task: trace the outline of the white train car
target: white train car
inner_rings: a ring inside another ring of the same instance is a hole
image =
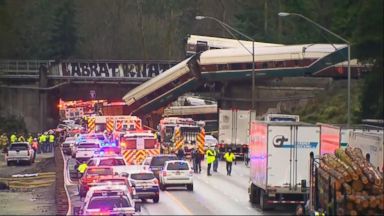
[[[138,114],[157,109],[165,105],[171,101],[175,99],[181,94],[187,91],[192,89],[197,86],[197,82],[198,72],[190,70],[192,69],[195,62],[194,57],[190,57],[171,68],[159,75],[145,82],[139,86],[133,89],[124,96],[123,99],[126,103],[130,109],[132,113]]]

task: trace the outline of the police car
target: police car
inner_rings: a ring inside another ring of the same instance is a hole
[[[79,214],[82,215],[134,215],[141,211],[141,206],[135,203],[126,187],[123,185],[107,185],[103,186],[96,186],[91,188],[88,192],[83,205],[80,210]]]
[[[95,140],[86,140],[82,141],[77,144],[75,156],[76,160],[81,161],[86,161],[94,156],[95,152],[99,150],[100,148],[100,144],[98,140],[94,139]]]
[[[160,189],[165,191],[167,187],[178,186],[186,186],[188,191],[193,191],[193,171],[190,166],[188,162],[183,160],[169,160],[171,161],[166,161],[162,169],[159,174],[160,184]]]
[[[138,170],[134,171],[130,171],[128,174],[128,179],[130,183],[135,189],[136,197],[143,200],[148,199],[152,199],[154,203],[158,203],[159,201],[159,183],[153,172],[146,170]]]

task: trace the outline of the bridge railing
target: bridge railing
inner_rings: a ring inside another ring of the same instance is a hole
[[[0,60],[0,76],[15,77],[38,77],[39,73],[39,68],[43,65],[47,67],[48,67],[52,64],[53,60]]]

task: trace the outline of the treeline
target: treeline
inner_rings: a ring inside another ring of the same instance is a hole
[[[383,118],[383,0],[213,0],[49,0],[0,0],[0,59],[163,59],[172,60],[185,58],[184,39],[188,33],[212,36],[232,37],[219,24],[209,20],[195,20],[195,15],[203,15],[215,17],[239,29],[259,41],[288,44],[307,43],[344,43],[333,36],[317,28],[312,24],[296,16],[280,17],[276,14],[282,11],[300,13],[312,19],[350,41],[353,47],[351,54],[363,61],[368,61],[374,64],[374,72],[367,78],[361,97],[361,117]]]

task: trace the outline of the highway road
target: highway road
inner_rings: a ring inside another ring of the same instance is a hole
[[[203,169],[201,174],[194,174],[194,191],[191,192],[182,187],[178,188],[170,188],[165,191],[160,191],[160,199],[159,203],[153,203],[152,200],[148,200],[144,203],[138,200],[137,202],[142,204],[142,208],[141,215],[267,215],[292,215],[294,212],[294,208],[279,208],[272,211],[263,212],[255,205],[251,204],[248,200],[248,195],[247,191],[249,176],[249,168],[246,167],[242,161],[233,166],[232,176],[226,176],[225,162],[220,162],[218,172],[213,172],[212,176],[206,176],[206,165],[203,163]],[[78,195],[78,188],[76,180],[71,181],[69,174],[69,170],[74,168],[75,160],[66,155],[67,165],[66,183],[71,202],[72,208],[81,206],[81,202]]]

